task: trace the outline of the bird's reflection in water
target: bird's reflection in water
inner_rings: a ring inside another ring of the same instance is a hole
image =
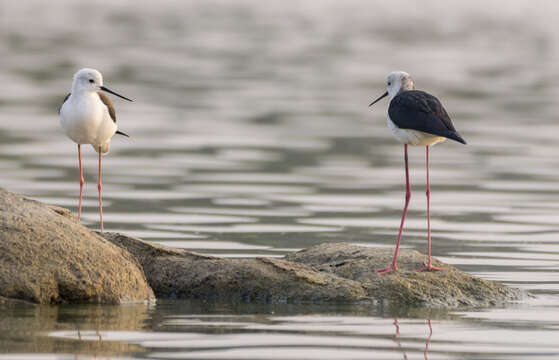
[[[431,340],[433,333],[431,321],[432,320],[428,319],[427,322],[429,330],[429,335],[426,340],[425,344],[424,357],[425,360],[428,360],[428,356],[429,344]]]
[[[95,335],[96,335],[99,342],[103,341],[102,340],[102,336],[100,332],[99,324],[98,323],[95,331]],[[79,327],[76,323],[76,330],[77,336],[79,341],[82,341],[82,335]]]
[[[403,353],[403,359],[406,360],[408,359],[407,354],[402,348],[402,347],[401,343],[399,339],[400,332],[400,328],[397,317],[396,319],[395,317],[394,320],[393,324],[395,327],[395,332],[393,336],[393,339],[396,345],[396,349],[395,347],[394,350],[397,350]]]
[[[396,345],[393,349],[402,352],[404,360],[408,359],[407,353],[402,346],[399,336],[400,336],[400,325],[397,318],[394,318],[393,324],[395,327],[395,332],[393,336],[393,340]],[[429,334],[425,341],[424,358],[426,360],[430,359],[429,358],[428,354],[429,350],[429,346],[433,333],[432,324],[430,319],[427,319],[426,322],[429,330]]]

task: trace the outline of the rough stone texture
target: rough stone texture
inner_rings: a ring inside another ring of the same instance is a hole
[[[153,300],[154,295],[146,280],[138,261],[129,253],[112,244],[80,224],[69,210],[40,203],[0,189],[0,296],[40,303],[88,302],[97,303],[120,303]]]
[[[401,249],[398,258],[398,271],[382,275],[375,274],[374,269],[387,266],[391,263],[393,255],[393,249],[361,247],[345,243],[325,243],[287,255],[286,260],[306,264],[316,270],[359,282],[363,287],[369,297],[379,300],[386,300],[390,302],[410,305],[451,306],[485,306],[522,299],[526,294],[520,290],[511,288],[493,281],[484,280],[459,270],[452,266],[433,259],[433,265],[445,268],[445,271],[427,272],[419,272],[413,271],[422,267],[426,256],[414,250],[406,249]]]
[[[483,306],[521,299],[523,295],[520,291],[491,281],[482,280],[436,260],[435,265],[446,267],[446,271],[417,273],[411,270],[422,267],[425,256],[414,250],[402,250],[399,259],[400,271],[380,276],[372,270],[388,265],[392,258],[392,249],[367,248],[344,243],[328,243],[290,254],[283,259],[258,258],[254,259],[230,259],[214,257],[157,245],[132,237],[115,233],[104,233],[103,237],[133,253],[143,266],[149,282],[158,297],[217,300],[227,301],[288,302],[383,302],[419,306]]]
[[[203,255],[179,249],[169,248],[117,233],[105,233],[100,236],[78,223],[69,210],[26,199],[0,189],[0,306],[13,305],[15,299],[39,303],[85,302],[102,303],[118,303],[154,300],[154,290],[158,297],[228,301],[289,303],[302,302],[389,303],[393,304],[439,306],[484,306],[521,299],[525,294],[495,282],[483,280],[435,260],[435,265],[445,267],[446,271],[417,273],[412,270],[422,267],[425,256],[416,251],[403,249],[399,257],[399,271],[380,276],[373,269],[389,265],[392,257],[392,249],[358,247],[345,243],[326,243],[288,255],[284,258],[229,259]]]
[[[230,259],[214,257],[152,244],[140,239],[116,233],[103,233],[105,238],[131,252],[141,263],[148,280],[157,296],[163,298],[180,298],[228,301],[283,302],[355,302],[368,299],[365,290],[358,282],[336,276],[332,274],[319,272],[304,264],[269,258],[243,259]]]

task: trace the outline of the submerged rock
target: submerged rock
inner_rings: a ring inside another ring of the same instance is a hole
[[[523,295],[520,290],[510,288],[495,282],[481,279],[435,260],[435,265],[445,267],[445,272],[413,272],[422,266],[425,256],[415,250],[402,249],[399,258],[399,271],[379,276],[373,269],[385,266],[392,260],[392,249],[361,247],[345,243],[325,243],[288,255],[283,259],[260,258],[252,259],[229,259],[203,255],[183,250],[156,245],[136,238],[116,233],[103,233],[105,238],[134,254],[142,265],[149,282],[158,297],[231,301],[280,302],[367,302],[376,303],[385,302],[417,306],[484,306],[521,299]]]
[[[0,311],[2,311],[1,307],[20,306],[36,306],[35,304],[24,300],[9,298],[4,297],[0,296]]]
[[[155,299],[154,295],[137,260],[128,252],[112,244],[80,224],[69,210],[44,204],[40,202],[21,197],[0,188],[0,296],[40,303],[66,303],[71,302],[114,303],[137,302]]]

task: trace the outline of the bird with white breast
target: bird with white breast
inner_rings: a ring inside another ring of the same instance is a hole
[[[71,93],[67,95],[59,110],[60,122],[67,136],[77,144],[80,176],[80,195],[78,209],[78,220],[81,220],[82,204],[82,196],[84,181],[82,165],[81,145],[90,143],[98,154],[99,167],[98,172],[98,187],[100,223],[100,231],[104,231],[103,223],[102,202],[101,157],[109,152],[111,139],[116,133],[128,137],[125,133],[119,131],[116,122],[116,113],[113,105],[109,98],[103,91],[132,102],[132,100],[110,90],[103,85],[103,78],[100,72],[94,69],[84,68],[75,73],[73,80]]]
[[[408,145],[421,146],[426,146],[427,194],[427,223],[428,261],[417,271],[434,271],[443,269],[433,265],[431,258],[430,198],[429,167],[429,147],[445,140],[450,139],[466,145],[466,142],[455,129],[448,114],[439,100],[434,96],[422,91],[414,89],[414,83],[412,78],[408,73],[401,71],[396,71],[389,74],[386,81],[387,91],[369,105],[371,106],[388,95],[390,99],[388,111],[387,123],[392,133],[399,142],[404,144],[405,173],[406,181],[406,191],[405,202],[393,260],[390,266],[375,270],[381,275],[397,269],[397,258],[404,224],[411,195],[408,164]]]

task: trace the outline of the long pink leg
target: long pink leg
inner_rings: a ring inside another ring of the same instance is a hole
[[[417,270],[418,271],[438,271],[443,270],[443,268],[437,267],[432,265],[431,258],[431,240],[430,217],[430,192],[429,169],[429,147],[427,144],[426,149],[426,160],[427,188],[426,192],[427,200],[427,219],[428,241],[428,262],[424,263],[424,267]]]
[[[388,267],[377,269],[374,270],[380,274],[385,274],[393,270],[397,270],[397,258],[403,230],[404,223],[408,208],[409,202],[411,198],[411,191],[409,178],[408,157],[408,145],[406,144],[404,145],[405,151],[405,169],[406,185],[406,189],[405,204],[402,216],[401,221],[396,247],[392,263],[392,265]]]
[[[81,146],[82,145],[78,144],[78,155],[79,161],[80,181],[80,195],[79,199],[78,216],[78,220],[79,222],[81,218],[82,206],[82,197],[84,182],[83,172],[82,165]]]
[[[100,231],[103,232],[104,230],[103,223],[102,202],[102,188],[101,167],[101,148],[99,148],[99,176],[98,183],[99,203],[100,224]]]

